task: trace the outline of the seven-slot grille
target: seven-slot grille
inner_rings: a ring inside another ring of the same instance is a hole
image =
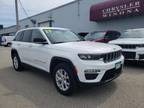
[[[138,47],[144,47],[144,44],[135,45],[133,44],[134,45],[126,44],[119,44],[119,46],[125,49],[136,49]]]
[[[122,51],[115,51],[117,52],[113,52],[106,54],[104,54],[103,57],[105,63],[111,62],[120,58],[122,54]]]

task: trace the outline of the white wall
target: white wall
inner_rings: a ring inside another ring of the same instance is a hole
[[[94,22],[90,22],[89,17],[90,11],[90,7],[94,4],[104,1],[107,1],[105,0],[80,0],[80,13],[78,17],[78,4],[77,2],[71,3],[70,4],[60,8],[55,9],[51,11],[38,15],[31,18],[32,19],[38,20],[36,21],[39,22],[47,21],[49,16],[52,16],[54,21],[53,26],[56,27],[60,27],[69,28],[76,32],[87,32],[95,30],[98,28],[98,24],[97,24]],[[26,20],[22,20],[21,23],[20,22],[22,28],[24,28],[26,24],[27,25],[33,26],[31,22],[29,20],[30,19]]]

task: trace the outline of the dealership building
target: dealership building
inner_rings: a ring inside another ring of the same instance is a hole
[[[144,0],[76,0],[74,1],[69,3],[55,8],[27,18],[23,19],[19,21],[20,25],[20,29],[31,27],[45,27],[47,26],[69,28],[73,30],[74,32],[84,34],[88,32],[96,31],[115,30],[122,31],[127,29],[140,28],[144,28]],[[14,25],[0,30],[0,35],[8,35],[12,34],[16,32],[16,25]]]

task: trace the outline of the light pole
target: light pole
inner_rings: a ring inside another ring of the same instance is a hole
[[[52,27],[53,25],[53,23],[54,21],[52,16],[49,16],[51,17],[47,17],[49,18],[48,23],[49,21],[49,27]]]
[[[16,29],[18,32],[19,28],[19,20],[18,7],[18,2],[19,1],[15,0],[15,6],[16,18]]]

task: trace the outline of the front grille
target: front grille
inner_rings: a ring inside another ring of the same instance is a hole
[[[136,49],[137,45],[118,45],[122,48],[127,49]]]
[[[109,81],[117,77],[121,74],[122,70],[122,66],[121,68],[116,70],[117,69],[113,69],[106,71],[106,74],[105,72],[104,76],[101,81],[104,82]]]
[[[122,52],[120,51],[116,51],[118,52],[107,53],[109,54],[104,54],[103,57],[105,63],[114,61],[120,58],[122,54]]]
[[[144,44],[135,45],[133,44],[134,45],[126,44],[118,44],[121,48],[126,49],[136,49],[138,47],[144,47]]]
[[[135,59],[136,55],[136,52],[123,52],[123,54],[126,60],[127,59]]]

